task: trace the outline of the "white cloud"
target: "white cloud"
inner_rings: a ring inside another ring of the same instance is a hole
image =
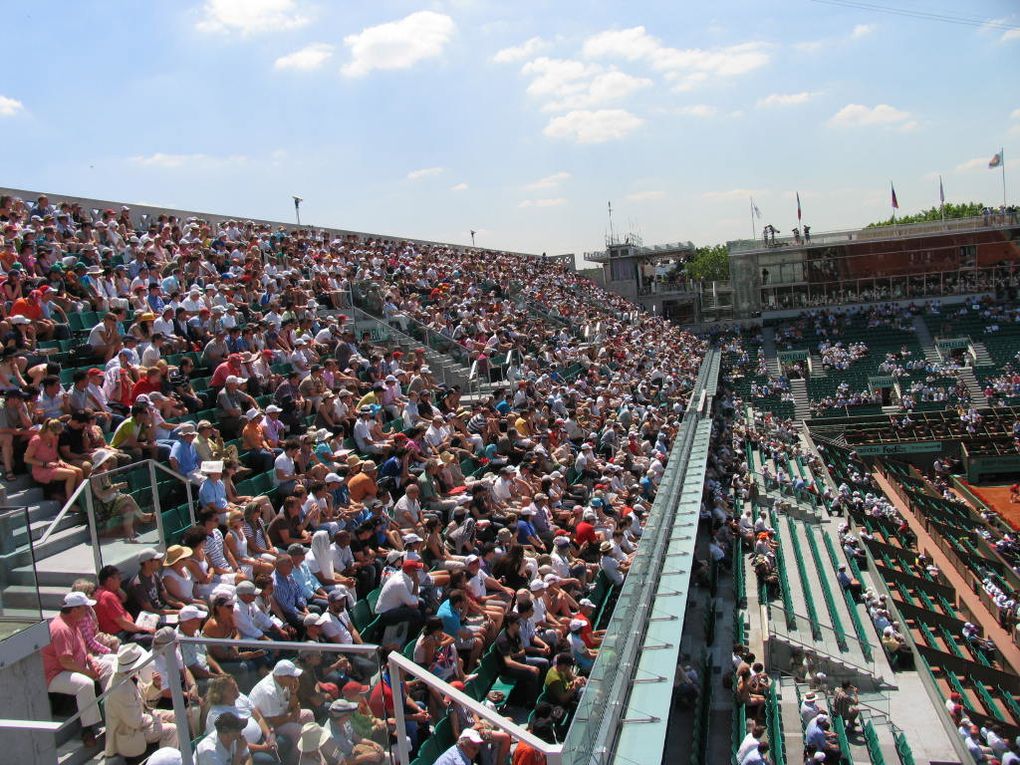
[[[214,156],[201,153],[180,154],[157,152],[149,155],[138,155],[130,157],[129,161],[133,164],[143,167],[163,169],[177,169],[186,167],[197,168],[208,168],[242,164],[249,160],[245,155],[231,155],[223,157]]]
[[[567,199],[563,197],[559,197],[555,198],[526,199],[519,203],[518,207],[523,208],[535,207],[544,208],[560,206],[566,203]]]
[[[558,186],[562,183],[571,178],[570,172],[560,171],[544,177],[523,187],[528,190],[538,190],[554,188]]]
[[[877,27],[871,24],[858,24],[853,27],[850,32],[843,36],[822,38],[817,40],[794,43],[793,48],[803,53],[813,53],[863,39],[871,35]]]
[[[10,117],[15,115],[24,110],[23,103],[16,99],[0,95],[0,116],[5,117]]]
[[[819,93],[803,91],[798,93],[792,93],[786,94],[774,93],[758,100],[757,105],[760,108],[783,107],[803,104],[814,98]]]
[[[402,19],[366,28],[359,33],[344,37],[344,44],[350,49],[352,60],[342,67],[342,72],[349,77],[361,77],[376,69],[385,70],[407,69],[422,60],[438,57],[454,34],[455,25],[451,17],[431,11],[420,11],[411,14]]]
[[[543,133],[550,138],[572,140],[581,144],[592,144],[621,139],[638,128],[644,123],[643,119],[623,109],[607,109],[603,110],[575,110],[554,118],[544,128]]]
[[[455,192],[459,192],[463,191],[468,190],[469,186],[466,182],[461,182],[451,186],[450,190]]]
[[[1004,32],[1000,38],[1000,42],[1011,42],[1016,40],[1020,40],[1020,29],[1012,29]]]
[[[223,33],[238,32],[245,36],[269,32],[278,32],[304,26],[310,21],[310,17],[301,11],[296,0],[206,0],[201,12],[202,16],[195,26],[199,31],[213,33]]]
[[[434,166],[436,167],[430,167],[418,169],[408,172],[406,177],[408,180],[415,181],[422,179],[439,175],[446,171],[444,167]]]
[[[1010,117],[1011,119],[1016,120],[1020,119],[1020,108],[1018,108],[1011,112]]]
[[[716,107],[709,105],[699,104],[676,108],[676,112],[681,115],[702,118],[708,118],[714,116],[717,112]]]
[[[987,169],[990,157],[978,157],[964,162],[957,165],[955,169],[956,173],[965,173],[977,170]]]
[[[642,61],[655,70],[664,73],[666,79],[676,84],[674,89],[680,91],[690,90],[712,79],[742,75],[766,65],[770,59],[767,44],[752,42],[707,50],[701,49],[679,49],[666,46],[657,38],[649,34],[643,26],[620,30],[608,30],[589,37],[583,45],[583,54],[588,58],[620,58],[630,61]]]
[[[541,57],[526,63],[522,68],[522,73],[533,78],[527,89],[528,94],[541,99],[552,99],[542,106],[545,111],[555,111],[593,108],[622,100],[635,91],[649,87],[653,84],[650,79],[632,76],[614,68],[606,69],[600,65],[568,59],[553,59]]]
[[[279,70],[290,70],[307,71],[318,69],[332,56],[334,49],[332,45],[325,43],[312,43],[292,53],[277,58],[273,67]]]
[[[548,47],[549,44],[540,37],[535,36],[529,39],[517,46],[508,47],[500,50],[494,55],[492,60],[496,63],[511,63],[528,59]]]
[[[879,104],[873,107],[857,104],[847,104],[828,120],[829,125],[837,127],[869,127],[873,126],[896,127],[906,130],[914,129],[919,125],[911,119],[910,113],[893,107],[887,104]]]
[[[638,202],[658,200],[665,197],[665,192],[660,190],[649,190],[645,191],[634,192],[625,196],[625,200],[632,202]]]

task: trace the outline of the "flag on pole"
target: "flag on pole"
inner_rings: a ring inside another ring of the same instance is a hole
[[[801,203],[799,197],[799,192],[796,193],[797,209],[797,214],[798,222],[800,222],[802,217]]]
[[[891,190],[891,204],[893,209],[899,209],[899,206],[894,186],[892,182],[890,182]]]
[[[940,201],[941,205],[945,203],[945,196],[944,192],[942,176],[940,174],[939,179],[940,183],[939,185]]]
[[[752,196],[751,201],[752,210],[757,219],[760,220],[762,217],[760,210],[753,201],[753,197]]]
[[[1003,152],[1001,149],[1000,152],[995,154],[989,162],[988,166],[990,170],[996,168],[1003,164]]]

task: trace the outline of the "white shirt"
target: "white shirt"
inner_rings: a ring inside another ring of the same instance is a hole
[[[411,579],[402,571],[389,576],[382,586],[375,608],[376,614],[381,614],[402,606],[419,607],[418,599],[412,592],[413,585]]]
[[[335,542],[331,546],[333,558],[333,565],[335,573],[341,573],[349,569],[355,563],[353,553],[349,547],[339,547]]]
[[[293,475],[295,472],[295,464],[293,459],[284,452],[277,456],[274,462],[274,469],[272,477],[274,487],[279,485],[279,479],[276,470],[282,471],[285,475]]]
[[[264,627],[259,626],[257,616],[262,613],[257,607],[254,602],[249,604],[237,598],[233,610],[235,625],[243,639],[261,639],[264,635]]]
[[[260,680],[252,689],[249,696],[254,707],[265,717],[277,717],[286,713],[289,707],[290,691],[278,684],[273,674],[269,674]]]
[[[396,503],[394,509],[396,519],[400,522],[403,515],[405,514],[410,516],[413,524],[417,524],[421,518],[421,514],[420,503],[418,499],[413,500],[405,493]]]
[[[242,745],[240,741],[235,741],[229,751],[223,746],[218,735],[214,734],[202,739],[196,747],[196,757],[197,765],[230,765],[237,747]]]
[[[332,642],[343,644],[352,644],[354,640],[349,628],[349,623],[350,618],[346,611],[342,611],[339,615],[329,611],[328,613],[330,618],[328,622],[322,626],[323,634]]]

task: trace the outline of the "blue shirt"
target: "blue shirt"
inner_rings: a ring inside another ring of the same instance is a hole
[[[518,520],[518,542],[523,545],[530,544],[530,537],[537,536],[535,528],[530,522],[522,518]]]
[[[274,589],[274,597],[285,614],[292,616],[305,609],[307,602],[301,594],[301,586],[293,576],[282,577],[278,571],[273,572]]]
[[[193,443],[189,443],[183,440],[174,441],[170,456],[178,463],[179,471],[186,476],[199,468],[201,460]],[[225,487],[223,487],[224,506],[216,506],[222,510],[225,506]]]
[[[442,620],[444,632],[448,635],[456,638],[462,628],[462,621],[460,616],[453,607],[451,601],[448,599],[442,603],[437,611],[436,616]]]
[[[444,752],[434,761],[433,765],[470,765],[472,760],[455,744]]]
[[[313,596],[315,592],[320,586],[319,582],[311,571],[307,563],[303,561],[300,566],[295,566],[291,577],[296,580],[298,584],[303,597],[307,599]]]
[[[201,485],[199,491],[199,498],[200,502],[203,506],[210,505],[220,511],[226,510],[227,506],[227,500],[225,486],[222,481],[213,481],[207,478]]]

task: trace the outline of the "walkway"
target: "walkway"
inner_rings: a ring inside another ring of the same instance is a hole
[[[909,510],[896,493],[890,481],[877,471],[873,471],[871,475],[904,518],[918,539],[918,545],[940,570],[946,581],[955,589],[958,601],[964,604],[974,620],[980,625],[984,635],[993,641],[1006,662],[1016,671],[1020,671],[1020,649],[1012,642],[1011,637],[997,622],[942,550],[935,543],[920,521]]]

